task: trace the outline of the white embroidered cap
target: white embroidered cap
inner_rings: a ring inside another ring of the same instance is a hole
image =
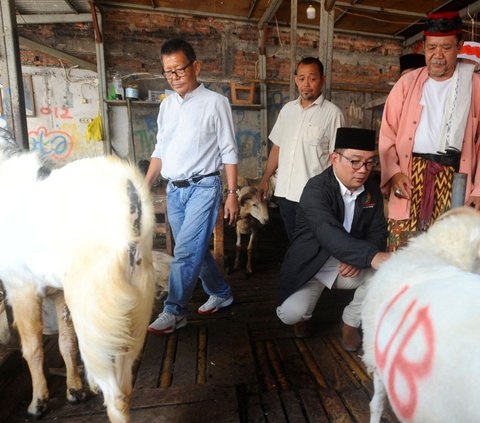
[[[457,56],[458,59],[466,59],[471,60],[477,63],[478,64],[480,64],[480,43],[478,42],[469,41],[465,41],[458,55]]]

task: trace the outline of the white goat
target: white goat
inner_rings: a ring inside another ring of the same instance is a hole
[[[236,233],[237,237],[236,244],[236,253],[234,265],[235,270],[240,269],[240,254],[242,247],[241,239],[242,235],[250,235],[247,250],[247,258],[246,273],[249,274],[253,273],[252,264],[253,246],[259,230],[262,226],[268,223],[269,219],[267,201],[259,198],[256,187],[245,186],[241,189],[239,197],[240,209],[239,217],[236,223]]]
[[[0,273],[21,339],[23,355],[28,364],[32,379],[33,397],[28,409],[29,416],[39,418],[46,409],[49,394],[43,370],[42,331],[42,296],[52,295],[59,320],[59,346],[66,365],[67,401],[75,402],[85,396],[77,368],[77,340],[90,387],[102,391],[110,422],[129,423],[129,404],[132,388],[132,366],[142,348],[154,300],[153,269],[151,255],[152,246],[153,212],[148,190],[139,171],[118,159],[101,157],[80,160],[49,172],[35,154],[20,152],[4,131],[0,129],[0,196],[2,203],[0,210]]]
[[[380,423],[386,393],[395,413],[402,422],[443,423],[476,423],[480,421],[480,409],[476,401],[480,384],[480,366],[477,362],[480,351],[480,277],[477,273],[480,250],[480,214],[471,209],[460,208],[448,212],[425,233],[413,239],[384,263],[371,279],[362,310],[363,343],[364,351],[363,361],[374,376],[374,395],[370,404],[371,423]]]
[[[155,270],[155,282],[156,290],[155,298],[159,300],[165,298],[168,292],[168,283],[171,263],[173,260],[173,256],[161,251],[153,251],[152,254],[153,261],[153,265]]]

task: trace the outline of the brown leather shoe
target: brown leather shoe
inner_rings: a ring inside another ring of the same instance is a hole
[[[344,323],[342,329],[342,345],[345,350],[352,352],[357,351],[361,347],[362,341],[361,333],[359,328],[353,327],[348,325]]]
[[[294,333],[297,338],[305,338],[310,336],[311,334],[310,320],[306,320],[295,324],[294,325],[293,330],[294,328]]]

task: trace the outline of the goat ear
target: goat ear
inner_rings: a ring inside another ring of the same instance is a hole
[[[240,206],[244,206],[248,200],[252,199],[252,194],[249,190],[249,192],[247,192],[240,197]]]

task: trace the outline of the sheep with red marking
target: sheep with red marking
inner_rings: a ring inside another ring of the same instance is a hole
[[[2,204],[0,211],[0,273],[21,339],[22,351],[30,369],[33,392],[27,414],[38,419],[45,412],[49,394],[43,369],[42,330],[42,298],[49,294],[55,305],[59,326],[59,345],[66,367],[66,394],[68,402],[76,402],[86,397],[77,366],[77,341],[90,387],[102,392],[110,421],[114,423],[130,423],[129,404],[132,388],[132,367],[142,348],[154,301],[154,275],[152,260],[153,209],[148,189],[139,171],[121,160],[109,156],[80,160],[50,171],[34,153],[21,152],[5,130],[0,130],[0,196]]]
[[[374,378],[374,395],[370,404],[371,423],[380,422],[386,395],[400,422],[450,423],[454,422],[475,423],[480,421],[480,409],[476,403],[480,377],[480,366],[476,364],[480,350],[480,275],[478,275],[480,250],[480,214],[472,209],[461,208],[447,213],[425,233],[409,241],[407,246],[393,254],[391,258],[382,264],[369,283],[368,291],[362,309],[364,362]]]

